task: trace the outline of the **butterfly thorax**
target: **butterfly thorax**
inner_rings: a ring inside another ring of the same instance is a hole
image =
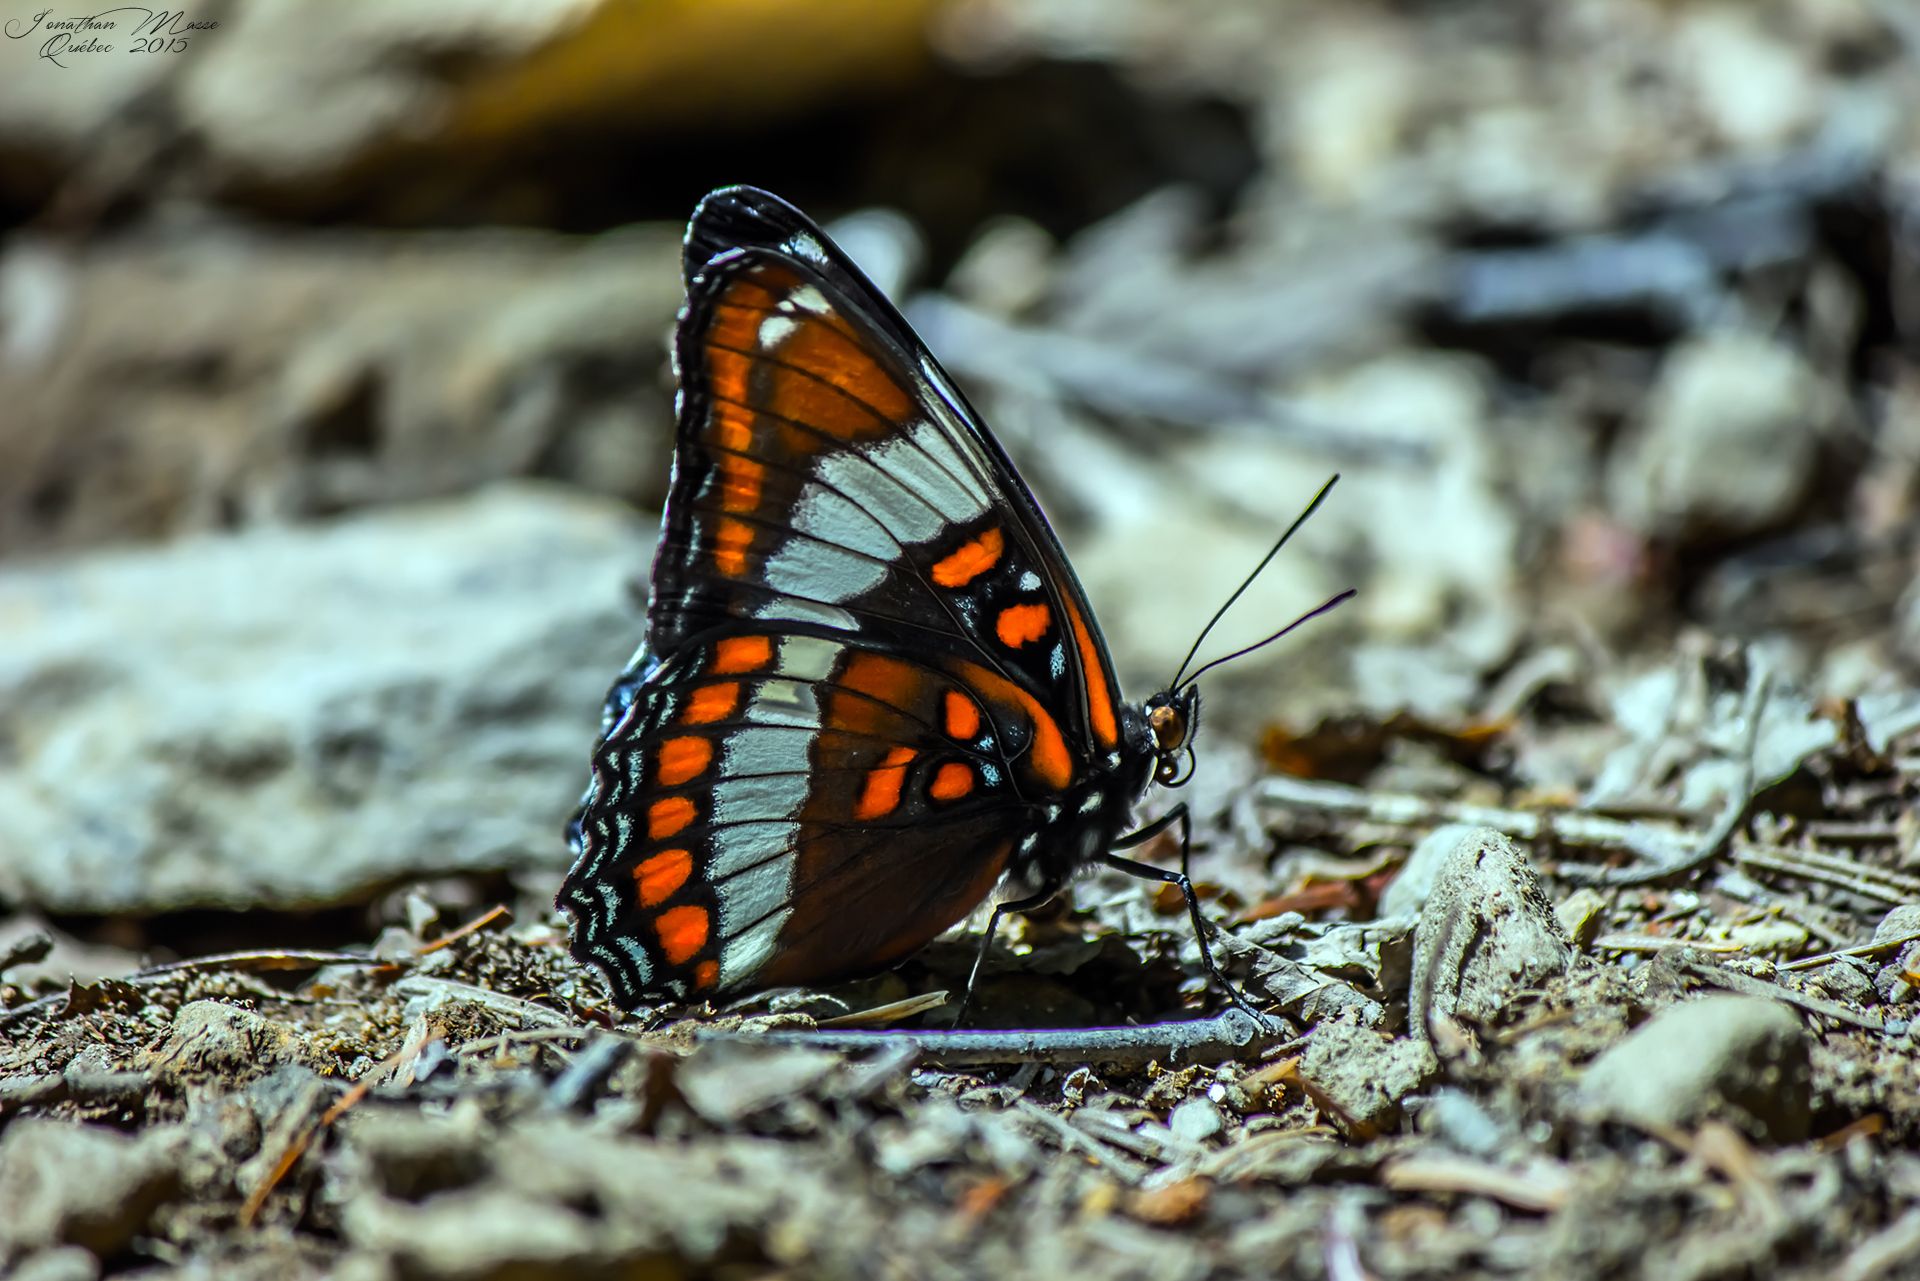
[[[1024,839],[1009,868],[1009,880],[1042,894],[1058,890],[1083,869],[1097,862],[1117,837],[1133,828],[1134,812],[1154,777],[1160,760],[1145,706],[1122,704],[1119,717],[1120,745],[1070,788],[1039,805],[1045,823]]]

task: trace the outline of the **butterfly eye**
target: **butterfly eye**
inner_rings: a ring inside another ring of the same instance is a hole
[[[1178,751],[1186,742],[1188,730],[1186,718],[1181,709],[1174,705],[1163,703],[1150,708],[1148,715],[1148,724],[1154,736],[1157,749],[1164,754]]]

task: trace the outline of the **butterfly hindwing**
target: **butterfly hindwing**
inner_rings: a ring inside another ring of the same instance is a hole
[[[581,822],[584,854],[561,895],[579,922],[576,948],[606,970],[626,1004],[651,991],[695,995],[756,983],[795,981],[874,969],[911,952],[978,904],[1004,869],[1012,846],[1004,827],[1010,781],[996,745],[997,712],[951,675],[907,658],[860,649],[819,636],[759,634],[690,645],[652,671],[595,756],[593,790]]]

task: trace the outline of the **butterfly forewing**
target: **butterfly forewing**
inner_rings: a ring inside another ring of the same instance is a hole
[[[1030,851],[1072,787],[1120,764],[1117,688],[1082,592],[1024,485],[896,312],[803,216],[764,193],[738,189],[709,196],[688,231],[688,301],[675,344],[681,384],[674,474],[654,566],[646,646],[610,696],[607,729],[574,833],[581,856],[560,897],[576,918],[575,952],[607,971],[622,1002],[873,970],[907,954],[981,902],[1011,861]]]
[[[730,188],[703,201],[688,234],[689,299],[675,348],[681,379],[681,434],[663,544],[657,555],[649,627],[655,652],[730,617],[788,618],[932,649],[970,642],[984,659],[1071,716],[1102,750],[1117,745],[1117,684],[1077,579],[1023,482],[947,377],[888,301],[798,212],[764,192]]]

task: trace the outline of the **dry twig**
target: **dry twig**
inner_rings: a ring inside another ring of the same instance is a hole
[[[1912,902],[1920,897],[1920,882],[1889,869],[1880,869],[1856,861],[1818,852],[1770,846],[1748,846],[1735,851],[1735,862],[1744,869],[1790,876],[1833,886],[1872,900],[1894,905]]]
[[[699,1040],[735,1040],[855,1053],[890,1045],[912,1045],[920,1061],[955,1067],[1034,1061],[1143,1066],[1150,1062],[1205,1063],[1255,1057],[1283,1039],[1277,1031],[1262,1031],[1246,1013],[1230,1008],[1211,1018],[1137,1026],[1025,1031],[839,1032],[700,1033]]]
[[[267,1199],[310,1147],[314,1139],[370,1094],[375,1080],[397,1071],[409,1061],[417,1057],[439,1034],[437,1029],[433,1037],[411,1038],[407,1044],[369,1071],[321,1115],[317,1121],[300,1132],[287,1146],[273,1166],[246,1199],[238,1216],[241,1228],[250,1227]]]
[[[1798,959],[1778,966],[1783,971],[1794,971],[1815,968],[1843,958],[1864,957],[1895,949],[1915,941],[1920,941],[1920,932],[1910,932],[1905,934],[1872,941],[1847,948]]]
[[[377,969],[394,967],[392,962],[360,953],[317,950],[267,949],[214,954],[186,959],[144,968],[125,978],[110,981],[140,987],[158,983],[177,974],[223,968],[249,972],[285,971],[320,968],[331,965],[361,965]],[[53,993],[0,1012],[0,1028],[38,1013],[57,1011],[73,994],[71,990]]]
[[[497,904],[486,912],[436,940],[415,949],[415,955],[423,956],[439,950],[503,920],[509,924],[512,920],[511,912],[503,905]]]
[[[1570,1170],[1558,1163],[1540,1159],[1516,1170],[1504,1168],[1463,1156],[1415,1154],[1391,1162],[1381,1171],[1381,1183],[1390,1190],[1441,1192],[1485,1196],[1519,1209],[1548,1214],[1563,1207],[1571,1197],[1573,1180]]]
[[[1701,980],[1740,994],[1762,997],[1790,1004],[1833,1022],[1843,1023],[1876,1032],[1885,1031],[1883,1020],[1861,1015],[1841,1004],[1768,981],[1722,968],[1701,957],[1692,957],[1683,953],[1675,959],[1680,971]]]
[[[1257,802],[1274,806],[1349,816],[1390,827],[1424,830],[1450,823],[1490,827],[1523,842],[1547,841],[1557,845],[1627,851],[1644,856],[1681,855],[1688,843],[1684,832],[1580,812],[1550,812],[1471,804],[1404,793],[1377,792],[1343,784],[1281,776],[1262,779],[1254,791]]]
[[[816,1026],[823,1028],[866,1027],[895,1022],[947,1005],[950,995],[945,989],[906,998],[866,1009],[817,1020]]]

